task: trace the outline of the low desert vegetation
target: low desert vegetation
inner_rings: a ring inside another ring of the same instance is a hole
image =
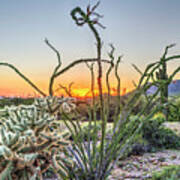
[[[155,172],[153,175],[152,180],[170,180],[168,179],[175,180],[180,179],[180,166],[178,165],[174,166],[170,166],[165,168],[160,172]]]

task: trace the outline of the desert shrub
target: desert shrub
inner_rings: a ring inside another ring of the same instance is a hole
[[[178,165],[173,165],[171,166],[165,167],[162,171],[158,172],[154,172],[152,178],[152,180],[176,180],[180,179],[180,166]]]
[[[8,98],[4,98],[0,100],[0,108],[4,108],[4,106],[9,106],[13,104],[9,101],[9,99]]]
[[[11,106],[12,105],[16,106],[21,105],[29,105],[33,104],[34,100],[34,98],[26,98],[26,99],[14,97],[15,98],[6,98],[0,99],[0,107],[3,108],[6,106]]]
[[[145,98],[143,94],[140,98],[133,106],[132,114],[137,115],[141,110],[142,109],[144,108],[147,103],[146,99]]]
[[[146,152],[152,152],[156,151],[160,148],[180,148],[180,137],[176,135],[173,131],[164,127],[163,124],[166,120],[165,121],[165,116],[161,113],[157,113],[152,118],[147,121],[145,121],[142,127],[142,129],[137,139],[133,145],[128,155],[138,155],[142,154]]]
[[[169,114],[168,121],[180,121],[180,98],[174,99],[173,97],[173,100],[171,101],[173,101],[169,107]]]
[[[136,155],[144,155],[142,154],[149,152],[153,152],[157,150],[146,142],[141,142],[139,143],[138,141],[132,145],[131,149],[128,154],[127,156]]]
[[[148,120],[149,121],[144,122],[142,130],[142,134],[144,139],[152,146],[156,147],[157,148],[179,148],[180,146],[180,137],[176,135],[173,131],[162,126],[161,126],[164,121],[165,123],[165,118],[164,116],[160,114],[161,115],[157,115],[153,118]]]

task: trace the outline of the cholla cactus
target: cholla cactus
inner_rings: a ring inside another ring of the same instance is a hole
[[[76,108],[76,103],[75,105],[76,99],[74,98],[68,98],[70,97],[64,98],[65,97],[60,98],[53,96],[55,97],[50,96],[46,96],[48,97],[36,99],[34,103],[35,106],[40,110],[42,110],[51,114],[56,115],[58,113],[62,112],[62,111],[66,113],[69,113]]]
[[[40,178],[42,174],[48,167],[52,165],[52,156],[53,149],[58,149],[58,151],[62,150],[61,148],[68,144],[63,136],[58,130],[58,126],[56,129],[52,129],[52,125],[56,124],[55,121],[55,116],[45,111],[47,110],[42,108],[41,109],[36,106],[37,101],[34,105],[29,106],[9,107],[5,107],[4,111],[6,111],[9,115],[7,118],[1,119],[2,123],[0,127],[0,180],[6,179],[10,177],[14,179],[30,179],[27,177],[35,177],[37,174]]]
[[[62,103],[62,111],[66,112],[64,113],[69,113],[76,108],[76,105],[73,103],[69,103],[66,102]]]

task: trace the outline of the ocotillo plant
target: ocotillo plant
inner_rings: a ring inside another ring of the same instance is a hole
[[[96,133],[97,133],[96,128],[97,126],[95,124],[94,132],[90,138],[90,126],[92,129],[92,120],[93,118],[90,112],[89,121],[88,137],[85,143],[84,134],[80,125],[79,122],[73,122],[70,116],[66,115],[64,121],[66,125],[71,133],[73,138],[73,146],[68,148],[70,154],[65,157],[73,157],[73,161],[75,166],[72,167],[68,166],[66,162],[59,163],[60,166],[64,168],[65,172],[64,178],[72,179],[87,180],[102,180],[108,178],[115,162],[120,157],[127,153],[136,136],[141,129],[143,122],[152,117],[154,113],[160,109],[155,107],[150,114],[145,117],[144,118],[144,114],[149,107],[155,102],[154,98],[158,95],[159,90],[150,98],[148,104],[145,105],[137,115],[136,117],[132,118],[130,116],[134,105],[144,91],[145,91],[157,82],[150,84],[149,82],[154,72],[160,66],[160,62],[155,63],[148,65],[141,77],[136,91],[123,110],[120,116],[116,116],[115,123],[111,136],[109,140],[106,139],[107,127],[107,120],[108,116],[104,110],[104,101],[102,93],[101,88],[101,80],[102,74],[102,70],[99,64],[100,59],[97,58],[99,67],[98,80],[99,91],[100,95],[101,106],[101,116],[102,124],[101,129],[100,142],[98,139]],[[100,25],[97,19],[96,20],[90,19],[91,15],[95,14],[99,17],[102,17],[93,11],[98,7],[98,4],[91,9],[89,5],[87,8],[87,12],[83,11],[80,7],[75,8],[71,13],[72,17],[75,21],[78,26],[86,24],[90,27],[97,41],[97,57],[101,52],[101,40],[95,25]],[[117,65],[115,70],[118,83],[118,90],[120,85],[120,80],[118,74],[118,65],[121,59],[122,58],[118,58]],[[111,66],[106,75],[107,85],[109,87],[108,77],[112,67]],[[110,55],[111,60],[113,60],[113,51]],[[89,69],[93,72],[90,66]]]

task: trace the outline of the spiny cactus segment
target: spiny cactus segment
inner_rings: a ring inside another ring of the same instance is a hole
[[[53,150],[61,151],[65,145],[68,145],[67,134],[62,134],[62,129],[57,121],[56,112],[61,111],[70,112],[76,105],[72,103],[76,100],[72,98],[65,98],[49,97],[44,98],[36,99],[32,105],[26,106],[22,105],[18,106],[5,107],[4,110],[9,116],[1,118],[0,133],[0,179],[10,176],[16,179],[22,178],[27,179],[25,176],[33,177],[33,175],[38,173],[42,174],[46,169],[52,165],[52,160],[55,161],[57,158],[53,159]],[[26,174],[22,173],[26,170]],[[7,168],[10,169],[12,170],[7,170]]]

